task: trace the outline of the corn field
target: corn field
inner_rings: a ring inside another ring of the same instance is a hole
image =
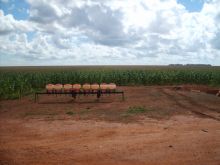
[[[82,83],[100,83],[104,82],[108,83],[113,82],[119,85],[166,85],[189,84],[200,84],[216,86],[220,86],[220,67],[190,68],[182,67],[178,68],[174,67],[149,67],[143,66],[135,67],[119,67],[87,67],[51,68],[50,67],[44,68],[19,68],[15,69],[7,68],[0,68],[0,99],[12,99],[17,98],[21,96],[30,94],[36,91],[43,90],[46,84],[51,83],[55,84],[60,83],[64,84],[67,83]]]

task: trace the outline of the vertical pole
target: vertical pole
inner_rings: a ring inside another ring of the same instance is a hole
[[[101,94],[101,91],[99,89],[97,92],[97,98],[100,98]]]
[[[72,91],[72,96],[75,100],[76,99],[77,93],[74,91]]]

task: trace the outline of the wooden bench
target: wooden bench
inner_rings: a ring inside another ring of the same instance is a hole
[[[69,95],[76,99],[77,95],[88,95],[92,94],[93,95],[95,94],[98,100],[102,95],[111,94],[121,94],[122,98],[123,101],[124,99],[124,91],[117,90],[116,88],[116,84],[112,83],[108,84],[103,83],[99,85],[100,84],[89,84],[87,83],[82,85],[80,84],[72,84],[74,85],[68,84],[63,84],[65,85],[59,84],[47,84],[46,87],[46,91],[44,92],[36,92],[35,95],[35,102],[37,102],[39,98],[39,95]]]

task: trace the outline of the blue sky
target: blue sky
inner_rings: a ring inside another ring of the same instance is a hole
[[[220,65],[220,27],[218,22],[220,21],[220,11],[219,7],[220,3],[218,0],[143,0],[111,0],[107,1],[95,0],[67,1],[55,0],[48,1],[40,0],[0,0],[0,66],[12,65],[103,65],[107,64],[128,65],[130,64],[135,65],[141,64],[152,65],[165,65],[171,63],[209,63],[215,65]]]
[[[0,5],[2,10],[3,10],[6,15],[8,14],[12,14],[16,20],[24,20],[28,19],[29,16],[28,11],[30,7],[28,3],[26,1],[22,0],[8,0],[8,3],[7,1],[5,2],[0,1]]]
[[[203,6],[204,2],[204,0],[178,0],[177,2],[183,5],[184,5],[185,8],[190,12],[200,12]]]
[[[30,5],[24,0],[8,0],[8,3],[7,1],[5,2],[0,1],[0,5],[2,10],[3,10],[5,14],[12,14],[15,18],[15,19],[19,20],[23,20],[28,19],[29,15],[27,11],[28,9],[29,11]],[[197,12],[201,11],[202,8],[204,3],[204,0],[177,0],[177,3],[183,4],[185,8],[190,12]]]

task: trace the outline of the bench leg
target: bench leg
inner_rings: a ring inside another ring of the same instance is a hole
[[[72,96],[75,100],[76,98],[76,93],[72,93]]]
[[[97,93],[97,99],[99,99],[101,95],[101,92],[99,90]]]

